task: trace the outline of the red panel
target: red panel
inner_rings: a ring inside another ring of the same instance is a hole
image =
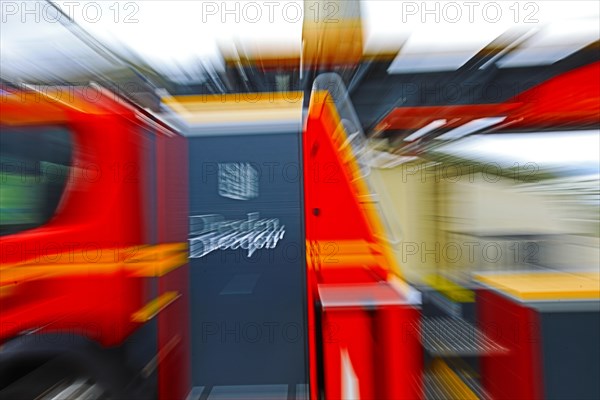
[[[313,263],[307,262],[306,274],[307,296],[307,310],[308,338],[307,342],[308,348],[309,386],[310,400],[316,400],[318,397],[318,391],[319,383],[317,378],[318,374],[317,351],[317,337],[322,333],[317,331],[317,327],[316,323],[317,319],[316,314],[316,310],[318,295],[318,286],[317,277],[312,264]],[[311,255],[307,253],[307,261]]]
[[[322,308],[322,332],[309,331],[311,399],[317,399],[317,387],[323,388],[326,399],[358,398],[365,399],[422,398],[422,357],[420,344],[413,330],[420,320],[420,314],[388,280],[392,261],[388,259],[376,234],[382,235],[381,224],[377,214],[361,201],[361,196],[368,195],[368,189],[360,174],[352,150],[346,143],[346,132],[340,131],[341,125],[337,109],[330,96],[323,93],[313,93],[303,143],[307,253],[308,310],[309,326],[314,326],[316,303]],[[323,344],[322,365],[318,365],[316,350],[317,334]],[[324,382],[317,382],[317,368],[322,368]],[[327,291],[329,298],[325,299],[322,291]],[[404,335],[405,330],[412,331],[412,335]]]
[[[159,242],[166,243],[187,242],[188,228],[188,211],[189,206],[188,191],[188,155],[187,140],[183,137],[165,131],[157,136],[157,162],[158,210]]]
[[[182,296],[158,315],[158,329],[159,355],[160,361],[158,367],[159,400],[185,399],[191,388],[191,359],[189,313],[189,263],[160,279],[159,288],[160,293],[168,291],[178,291]]]
[[[118,262],[141,253],[141,246],[147,245],[149,227],[145,225],[144,215],[153,211],[144,209],[152,203],[143,198],[145,189],[152,186],[146,181],[157,179],[158,244],[187,242],[188,184],[187,147],[185,139],[156,124],[157,176],[152,176],[145,168],[148,146],[133,110],[109,98],[106,92],[92,104],[84,98],[76,99],[77,107],[73,108],[54,102],[50,105],[44,99],[14,100],[6,110],[3,103],[2,123],[66,124],[71,131],[74,144],[73,168],[59,208],[51,221],[41,227],[0,238],[2,268],[10,268],[15,277],[14,287],[2,292],[2,312],[0,316],[0,340],[7,340],[25,330],[44,327],[43,331],[54,331],[84,335],[107,347],[120,345],[140,324],[132,322],[132,315],[157,295],[147,296],[148,281],[155,278],[134,277]],[[188,281],[189,269],[187,264],[158,279],[159,295],[167,291],[176,291],[182,296],[158,314],[158,355],[158,369],[159,391],[162,399],[184,399],[190,389],[189,304]],[[82,250],[101,250],[103,261],[95,262],[81,257]],[[44,273],[44,277],[26,275],[31,268],[9,264],[27,262]],[[36,121],[27,120],[27,115],[38,111]],[[132,251],[123,251],[126,246],[134,246]]]
[[[133,112],[103,95],[86,111],[76,108],[63,107],[53,101],[52,107],[59,108],[72,135],[74,153],[71,172],[61,203],[53,219],[44,226],[0,238],[1,262],[3,267],[26,261],[50,269],[62,268],[71,265],[76,274],[55,273],[37,281],[18,279],[10,298],[4,299],[10,306],[3,307],[1,341],[17,334],[22,330],[46,326],[46,330],[76,332],[94,339],[107,346],[119,344],[136,326],[131,321],[131,314],[143,305],[141,280],[126,277],[124,271],[98,272],[101,264],[93,261],[97,255],[116,261],[132,255],[117,249],[144,244],[143,210],[140,206],[143,173],[140,169],[142,140],[133,121]],[[14,113],[43,109],[46,100],[26,99],[12,103]],[[87,254],[92,261],[75,261]],[[82,268],[89,268],[87,274],[81,272]],[[77,99],[83,104],[86,99]]]
[[[484,387],[494,399],[538,399],[543,398],[541,347],[541,341],[539,317],[536,311],[488,290],[480,290],[477,295],[477,307],[478,325],[489,337],[508,350],[507,354],[486,356],[481,359],[481,376]]]
[[[378,125],[379,130],[417,130],[438,119],[447,119],[447,128],[454,128],[477,118],[507,116],[503,124],[511,129],[518,128],[557,128],[563,126],[579,126],[596,125],[600,123],[600,62],[596,62],[580,68],[564,73],[538,85],[503,103],[493,104],[480,104],[449,106],[396,107]]]
[[[326,100],[321,102],[315,102],[311,105],[304,137],[305,199],[306,237],[310,241],[327,241],[366,240],[370,242],[375,242],[369,223],[358,202],[356,189],[351,183],[351,172],[342,160],[337,147],[334,143],[332,137],[339,125],[339,118],[331,101]]]
[[[472,120],[480,118],[500,116],[506,115],[519,107],[518,103],[510,102],[506,104],[476,104],[464,105],[442,106],[399,107],[393,109],[378,125],[378,129],[383,130],[416,130],[422,128],[434,120],[443,119],[447,120],[446,128],[454,128],[464,124]]]
[[[383,307],[377,311],[378,315],[377,322],[377,344],[374,348],[376,360],[375,377],[377,384],[377,399],[415,399],[424,398],[423,387],[423,360],[422,349],[419,337],[420,333],[420,311],[412,307],[403,306],[401,307]]]
[[[514,126],[533,127],[553,127],[595,124],[600,124],[600,62],[596,62],[563,74],[549,80],[515,97],[510,101],[524,104],[509,118],[514,122]]]
[[[355,398],[376,400],[385,399],[415,399],[422,398],[422,378],[423,360],[418,336],[420,315],[417,309],[401,305],[395,306],[389,305],[372,307],[325,309],[323,317],[323,331],[324,386],[326,399],[346,399],[353,393],[360,395]]]
[[[126,119],[115,115],[89,115],[72,112],[69,126],[72,130],[75,153],[73,161],[73,177],[69,178],[59,210],[53,219],[42,227],[2,237],[2,263],[12,263],[72,250],[85,249],[88,244],[100,248],[119,248],[143,243],[142,211],[140,206],[142,171],[140,171],[140,155],[141,139],[136,135],[135,126]]]
[[[182,296],[158,315],[158,343],[159,353],[164,355],[159,364],[158,370],[160,399],[185,399],[191,387],[191,368],[189,284],[189,264],[159,278],[159,292],[176,291]],[[187,242],[188,226],[188,161],[187,142],[185,138],[166,134],[170,132],[164,132],[157,137],[157,188],[158,238],[161,243]]]
[[[323,321],[324,335],[323,339],[324,379],[325,399],[359,398],[364,399],[374,399],[375,389],[372,375],[375,370],[374,359],[372,351],[374,343],[374,336],[372,330],[372,321],[368,311],[358,310],[339,310],[341,311],[324,312]],[[350,390],[344,391],[344,386],[355,386],[358,391],[355,396],[350,397]],[[342,362],[342,352],[346,352],[347,356],[345,363]]]

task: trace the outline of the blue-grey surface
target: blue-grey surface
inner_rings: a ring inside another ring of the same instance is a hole
[[[284,226],[285,232],[274,248],[258,248],[249,256],[248,249],[215,249],[198,258],[191,258],[192,368],[194,386],[245,385],[294,385],[307,383],[306,362],[305,284],[304,241],[302,223],[299,132],[281,134],[198,137],[189,138],[190,164],[190,216],[217,214],[223,221],[247,221],[249,213],[258,213],[258,219],[278,219],[277,223]],[[219,164],[250,164],[258,173],[258,196],[240,194],[240,200],[219,193]]]
[[[600,398],[600,370],[599,366],[600,356],[600,313],[591,311],[571,312],[541,312],[540,316],[542,333],[541,338],[545,398],[566,400],[575,399],[579,400]]]

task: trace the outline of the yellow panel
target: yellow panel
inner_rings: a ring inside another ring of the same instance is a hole
[[[462,303],[469,303],[474,302],[475,298],[474,292],[461,286],[438,274],[430,274],[425,278],[425,282],[434,289],[441,293],[451,300]]]
[[[189,110],[208,110],[219,109],[223,106],[236,109],[243,108],[261,108],[266,105],[281,106],[291,103],[302,103],[303,91],[293,91],[291,92],[267,92],[245,93],[187,95],[167,97],[162,100],[165,104],[169,105],[177,103]]]
[[[280,121],[294,120],[302,121],[303,92],[297,92],[279,92],[245,93],[214,95],[202,95],[178,96],[165,98],[161,101],[189,123],[194,124],[234,123]]]
[[[600,299],[600,274],[592,272],[586,273],[548,272],[528,272],[523,273],[497,274],[484,275],[484,274],[475,275],[475,279],[488,286],[523,300],[555,300]]]

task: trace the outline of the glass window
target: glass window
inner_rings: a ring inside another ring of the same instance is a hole
[[[33,127],[8,127],[2,126],[0,136],[0,235],[6,235],[43,225],[53,216],[58,205],[69,175],[72,153],[72,144],[70,135],[67,129],[60,127],[37,126]]]

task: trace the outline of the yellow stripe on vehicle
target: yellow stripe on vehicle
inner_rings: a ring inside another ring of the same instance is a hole
[[[148,303],[141,309],[133,314],[132,315],[131,320],[134,322],[143,323],[148,321],[152,319],[176,300],[182,295],[175,291],[170,291],[164,293],[157,298],[153,300]]]
[[[153,245],[143,245],[118,248],[95,249],[87,253],[77,250],[39,257],[22,262],[1,264],[0,273],[0,288],[11,287],[34,280],[77,277],[93,275],[111,274],[123,272],[125,277],[160,277],[188,263],[188,243],[182,242]],[[0,296],[4,297],[12,294],[14,290],[1,290]]]

